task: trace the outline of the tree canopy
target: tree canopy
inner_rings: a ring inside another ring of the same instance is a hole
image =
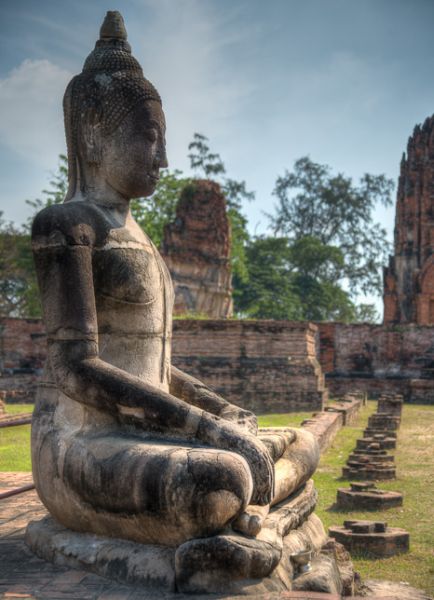
[[[391,194],[394,188],[394,182],[383,175],[377,176],[366,174],[360,179],[359,185],[355,185],[352,180],[341,173],[333,174],[329,166],[315,163],[308,157],[302,157],[295,162],[294,169],[277,178],[273,194],[277,199],[274,214],[269,215],[270,224],[275,234],[286,235],[290,241],[296,242],[305,237],[317,240],[324,246],[339,248],[342,260],[337,274],[339,280],[347,280],[349,290],[353,297],[359,293],[380,293],[382,283],[380,271],[390,252],[386,230],[373,220],[373,213],[376,206],[388,206],[392,203]],[[314,267],[311,261],[310,270]]]

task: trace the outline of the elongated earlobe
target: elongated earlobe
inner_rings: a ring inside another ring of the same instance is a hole
[[[89,109],[83,117],[81,125],[82,135],[82,139],[85,151],[85,159],[88,164],[93,164],[98,165],[101,163],[102,155],[102,142],[101,119],[99,112],[93,109]]]

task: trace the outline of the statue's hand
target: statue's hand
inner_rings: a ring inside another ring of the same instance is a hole
[[[244,432],[249,434],[256,435],[258,430],[257,418],[255,414],[251,412],[241,408],[234,405],[229,404],[220,412],[219,416],[224,419],[233,423],[237,424]]]
[[[206,444],[215,447],[238,453],[246,460],[250,468],[253,481],[253,492],[250,504],[265,505],[270,503],[274,494],[274,464],[264,444],[254,435],[241,432],[238,426],[208,413],[203,413],[197,433],[197,438]]]

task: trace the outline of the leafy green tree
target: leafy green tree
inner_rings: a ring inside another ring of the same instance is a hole
[[[5,221],[0,212],[0,317],[40,317],[41,311],[30,243],[30,236],[24,228],[18,228],[11,223]]]
[[[339,248],[327,246],[315,238],[307,236],[293,243],[286,237],[261,236],[251,240],[246,248],[248,271],[248,278],[244,281],[234,280],[234,305],[238,313],[255,318],[262,318],[319,321],[324,320],[352,321],[357,313],[348,293],[336,283],[336,276],[343,262],[343,257]]]
[[[234,278],[234,303],[236,312],[241,316],[253,318],[301,320],[303,316],[303,310],[293,284],[292,276],[291,251],[287,238],[267,237],[258,237],[249,241],[245,248],[248,272],[248,277],[242,281],[236,274]]]
[[[273,215],[268,215],[274,233],[287,236],[292,243],[306,236],[317,239],[325,246],[333,246],[340,249],[343,261],[339,269],[339,280],[346,280],[352,297],[358,294],[380,293],[382,282],[380,271],[390,252],[390,248],[385,229],[373,221],[373,212],[376,206],[389,206],[392,202],[391,196],[394,186],[393,181],[382,175],[377,176],[366,174],[361,178],[358,186],[354,184],[351,178],[339,173],[335,175],[331,173],[330,167],[313,162],[309,157],[302,157],[295,162],[293,170],[278,178],[273,192],[278,201]]]
[[[179,170],[172,171],[165,169],[160,172],[160,178],[156,189],[151,198],[135,199],[131,201],[131,210],[134,217],[139,225],[153,241],[157,247],[161,246],[163,239],[164,226],[174,220],[176,215],[176,206],[182,190],[191,180],[182,176],[182,172]]]
[[[193,140],[188,147],[190,151],[188,157],[190,160],[190,166],[194,171],[202,173],[205,179],[213,179],[217,176],[224,175],[226,170],[219,154],[211,153],[208,144],[208,138],[202,134],[194,133]]]
[[[302,307],[303,319],[316,321],[329,320],[352,321],[355,315],[355,308],[347,292],[342,289],[339,283],[342,269],[345,263],[345,258],[341,249],[337,247],[325,244],[315,237],[306,235],[291,242],[288,240],[290,251],[290,261],[293,269],[292,273],[293,285]]]

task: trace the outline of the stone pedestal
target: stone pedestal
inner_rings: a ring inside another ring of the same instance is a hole
[[[350,488],[339,488],[337,492],[337,498],[336,503],[339,508],[345,510],[383,510],[394,507],[402,506],[403,500],[402,494],[397,492],[382,490],[378,489],[375,484],[368,482],[350,483]]]
[[[387,414],[401,418],[403,402],[403,396],[399,394],[383,394],[379,397],[377,411],[379,413]]]
[[[377,429],[389,431],[398,431],[400,424],[400,416],[391,415],[386,413],[375,413],[369,417],[368,422],[368,427],[373,429]]]
[[[362,451],[366,450],[370,447],[372,443],[378,444],[379,448],[383,450],[388,450],[396,448],[396,438],[389,436],[386,434],[376,434],[371,437],[363,438],[357,440],[356,445],[356,449]]]
[[[372,427],[368,426],[363,433],[363,438],[375,438],[378,436],[383,436],[389,438],[391,438],[396,440],[397,436],[397,432],[389,430],[384,428],[378,427]]]
[[[362,450],[357,449],[350,455],[346,465],[343,469],[343,477],[350,479],[365,479],[370,481],[375,480],[386,480],[395,478],[396,474],[393,456],[388,454],[386,450],[379,449],[379,443],[373,442],[366,449]]]
[[[325,561],[319,557],[322,547],[327,543],[327,536],[319,518],[312,513],[316,503],[316,493],[311,480],[298,492],[274,508],[266,519],[261,532],[256,538],[248,538],[229,529],[216,536],[188,541],[178,547],[140,544],[119,539],[74,532],[61,526],[51,517],[29,523],[26,534],[26,543],[36,555],[55,564],[86,570],[120,582],[141,585],[144,590],[157,590],[161,593],[241,593],[255,597],[259,594],[297,589],[320,591],[340,591],[345,587],[341,581],[336,561],[331,556]],[[313,568],[304,587],[297,588],[294,583],[300,575],[296,561],[293,557],[305,551],[311,552]],[[329,588],[324,588],[324,573],[329,571],[335,573],[329,582]]]
[[[329,535],[334,538],[348,549],[350,553],[354,552],[358,553],[371,555],[377,557],[386,557],[409,551],[409,533],[403,529],[394,527],[388,527],[386,522],[362,521],[345,521],[343,526],[334,526],[329,528]]]
[[[346,467],[343,467],[342,476],[346,479],[353,480],[351,479],[374,481],[384,481],[394,479],[396,478],[396,471],[395,466],[391,466],[387,463],[363,463],[354,461],[350,461]]]

